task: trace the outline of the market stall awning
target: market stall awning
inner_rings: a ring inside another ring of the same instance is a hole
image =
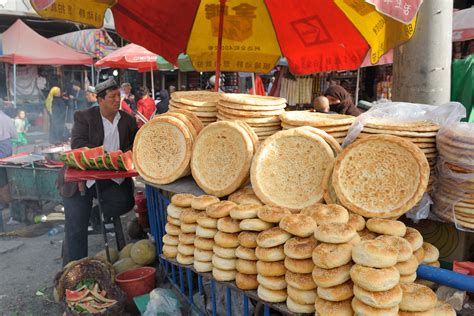
[[[454,12],[453,19],[453,41],[465,41],[474,39],[474,7]]]
[[[375,6],[363,0],[327,0],[323,1],[305,0],[162,0],[158,2],[153,0],[130,1],[124,0],[109,1],[99,0],[84,0],[79,4],[70,0],[30,0],[36,11],[42,16],[71,20],[100,27],[107,2],[112,10],[117,31],[121,36],[129,41],[140,45],[175,64],[181,52],[188,54],[196,71],[241,71],[265,73],[271,70],[282,55],[287,58],[291,71],[296,74],[307,74],[317,72],[335,70],[354,69],[360,66],[368,50],[372,48],[371,61],[374,65],[384,53],[411,38],[414,32],[416,17],[408,24],[401,23],[377,11]],[[70,7],[70,11],[61,8]]]
[[[76,51],[87,54],[92,57],[100,59],[108,55],[117,49],[117,45],[105,30],[95,29],[87,29],[84,30],[68,33],[49,38],[51,40],[62,45],[73,49]]]
[[[3,33],[2,40],[3,53],[0,57],[0,62],[15,64],[58,65],[67,65],[92,64],[92,58],[84,54],[79,53],[70,48],[65,47],[46,38],[38,34],[20,20],[17,20],[10,28]]]
[[[137,69],[140,71],[145,71],[156,70],[158,69],[156,61],[157,59],[157,55],[142,47],[138,45],[134,44],[129,44],[119,49],[118,49],[104,58],[96,62],[96,67],[101,68],[107,67],[116,68],[132,68]]]

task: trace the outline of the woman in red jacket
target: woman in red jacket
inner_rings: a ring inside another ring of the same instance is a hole
[[[149,120],[150,120],[156,110],[156,106],[153,98],[150,97],[148,88],[144,87],[142,87],[139,91],[140,99],[137,104],[137,111],[139,112]],[[139,121],[138,124],[140,128],[143,124],[143,122]]]

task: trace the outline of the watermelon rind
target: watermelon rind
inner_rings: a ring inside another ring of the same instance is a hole
[[[127,151],[127,152],[119,156],[117,161],[120,170],[128,171],[133,169],[132,156],[132,155],[131,151]]]
[[[96,163],[99,170],[107,170],[109,169],[105,163],[106,155],[102,155],[98,157],[97,156],[97,160]]]
[[[82,151],[81,156],[81,162],[86,166],[91,169],[98,169],[98,168],[94,161],[90,160],[93,158],[96,158],[101,155],[104,155],[104,150],[103,146],[99,146],[94,148]]]
[[[111,170],[119,170],[119,165],[117,164],[117,160],[120,155],[124,153],[120,150],[119,151],[111,152],[106,155],[106,163],[107,167]]]
[[[71,167],[83,170],[86,170],[86,166],[82,163],[80,158],[81,154],[81,152],[71,152],[69,155],[69,162],[71,163]]]
[[[97,163],[96,158],[91,158],[87,161],[89,161],[89,168],[92,169],[96,170],[99,169],[97,165]]]

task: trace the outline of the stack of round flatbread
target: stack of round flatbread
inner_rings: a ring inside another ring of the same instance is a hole
[[[451,221],[455,220],[456,224],[466,229],[474,229],[474,124],[462,122],[443,127],[440,131],[437,138],[437,144],[439,155],[438,169],[439,171],[439,178],[433,198],[435,203],[433,210],[437,214],[443,218]]]
[[[436,146],[436,136],[440,127],[438,124],[424,121],[401,123],[393,123],[387,120],[376,119],[372,119],[364,123],[364,127],[362,131],[358,136],[362,138],[372,135],[384,134],[398,136],[410,141],[420,148],[420,149],[425,155],[430,165],[430,179],[427,191],[431,192],[435,177],[435,166],[438,152]]]
[[[389,135],[371,135],[358,140],[347,147],[337,157],[334,166],[332,177],[332,185],[340,204],[344,206],[349,210],[365,217],[378,217],[387,218],[400,216],[408,211],[419,202],[427,188],[430,170],[428,162],[422,151],[413,143],[402,138]]]
[[[197,137],[203,126],[201,122],[195,115],[188,111],[183,110],[179,112],[169,112],[156,117],[140,128],[135,138],[133,149],[133,158],[134,164],[138,172],[145,180],[155,184],[165,184],[170,183],[190,173],[190,163],[193,144]]]
[[[239,121],[219,121],[211,124],[204,128],[199,135],[194,145],[191,163],[192,174],[199,187],[207,193],[220,197],[229,195],[248,182],[251,162],[258,143],[258,138],[251,128],[246,123]]]
[[[217,103],[219,99],[219,92],[203,91],[179,91],[171,94],[171,98],[169,106],[170,111],[173,112],[182,110],[186,110],[191,112],[197,116],[205,126],[217,120]]]
[[[284,112],[284,108],[286,107],[286,100],[282,98],[274,97],[243,94],[222,94],[217,106],[218,112],[217,116],[219,120],[240,120],[246,122],[254,131],[258,136],[261,141],[272,135],[281,129],[279,115]]]
[[[336,114],[328,114],[305,111],[289,111],[280,115],[281,123],[284,130],[302,126],[311,126],[322,130],[332,136],[341,144],[346,136],[351,125],[354,121],[355,117],[346,115]]]
[[[315,204],[323,200],[322,180],[327,169],[334,160],[336,150],[330,146],[339,145],[328,143],[332,138],[311,127],[302,127],[279,132],[271,136],[261,143],[253,160],[251,171],[251,181],[253,189],[260,200],[266,204],[278,206],[296,210]]]

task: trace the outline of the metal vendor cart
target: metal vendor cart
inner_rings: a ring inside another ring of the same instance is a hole
[[[285,303],[270,303],[262,301],[258,296],[256,291],[244,291],[236,287],[235,282],[219,282],[214,280],[211,273],[198,273],[192,265],[182,265],[174,259],[167,258],[162,255],[163,242],[162,237],[166,234],[165,227],[167,220],[167,207],[170,203],[170,197],[177,193],[190,193],[197,196],[205,194],[196,184],[192,177],[188,176],[167,185],[154,185],[140,178],[137,179],[146,184],[147,205],[151,231],[155,239],[159,264],[166,273],[167,278],[175,288],[199,315],[207,315],[206,304],[207,299],[204,287],[204,283],[210,282],[211,304],[212,316],[218,315],[218,298],[219,292],[216,287],[221,286],[225,288],[225,305],[226,315],[232,315],[232,299],[242,300],[243,315],[249,315],[249,301],[264,303],[263,314],[269,316],[271,310],[275,310],[285,315],[296,315],[289,311]],[[417,271],[418,277],[455,288],[472,292],[474,291],[474,277],[469,276],[443,269],[424,265],[420,265]],[[196,288],[204,303],[204,309],[195,299],[194,293]]]

